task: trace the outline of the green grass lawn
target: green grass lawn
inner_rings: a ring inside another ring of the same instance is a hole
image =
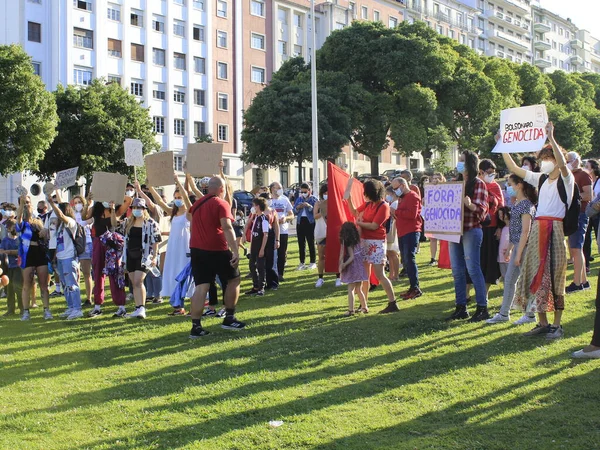
[[[0,320],[0,449],[142,449],[151,448],[248,449],[346,448],[455,449],[600,449],[600,361],[573,362],[568,354],[590,342],[597,277],[592,278],[592,290],[568,297],[564,320],[565,338],[557,342],[520,336],[529,328],[442,321],[453,309],[453,290],[450,271],[426,267],[430,252],[426,244],[418,257],[424,297],[400,303],[400,313],[382,316],[375,313],[387,303],[381,288],[370,296],[371,315],[342,318],[346,305],[346,288],[334,289],[332,277],[320,291],[314,288],[317,273],[289,271],[284,286],[262,298],[241,298],[237,315],[248,324],[245,332],[223,331],[216,317],[203,322],[212,335],[193,341],[188,340],[189,318],[168,317],[169,305],[149,306],[146,321],[112,319],[115,308],[109,301],[104,316],[94,319],[43,322],[40,310],[32,310],[33,319],[25,324],[14,318]],[[490,292],[490,308],[495,313],[501,301],[501,285]],[[290,243],[289,269],[298,265],[296,240]],[[65,301],[53,299],[54,314],[61,312]],[[406,280],[395,284],[396,293],[406,290]],[[278,429],[268,425],[273,419],[285,422]],[[250,288],[246,279],[242,289]]]

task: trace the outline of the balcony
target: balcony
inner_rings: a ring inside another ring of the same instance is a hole
[[[600,63],[600,51],[594,50],[593,49],[590,53],[591,57],[596,63]]]
[[[543,22],[538,22],[534,23],[534,29],[536,32],[543,33],[550,32],[551,30],[551,26],[549,22],[541,21]]]
[[[572,48],[576,48],[583,49],[583,45],[582,41],[577,39],[574,39],[570,41],[570,45]]]
[[[499,0],[498,3],[506,5],[510,8],[517,8],[519,11],[520,15],[529,16],[531,13],[531,7],[525,1],[521,0]]]
[[[505,52],[500,50],[496,50],[496,56],[498,56],[500,58],[505,58]]]
[[[530,48],[528,44],[515,36],[512,36],[506,33],[500,31],[496,31],[495,33],[496,37],[512,43],[513,44],[518,46],[523,49],[527,49],[528,50]]]
[[[572,55],[570,58],[571,64],[583,66],[584,65],[584,61],[582,57],[578,55]]]
[[[535,66],[536,66],[543,69],[551,67],[552,65],[551,59],[548,57],[536,57],[534,61]]]
[[[552,49],[552,45],[544,40],[542,40],[536,39],[534,42],[534,48],[541,51],[550,50]]]

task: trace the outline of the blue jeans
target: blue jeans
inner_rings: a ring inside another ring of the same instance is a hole
[[[474,228],[464,233],[459,244],[449,242],[449,251],[454,281],[456,301],[456,305],[466,305],[466,276],[468,272],[473,284],[475,290],[477,306],[487,307],[487,299],[485,279],[482,273],[480,262],[480,253],[483,237],[483,232],[481,228]]]
[[[418,271],[416,260],[416,253],[420,236],[420,232],[412,232],[414,233],[409,233],[399,238],[399,247],[402,257],[403,268],[405,269],[410,283],[410,288],[419,288]]]
[[[162,289],[162,276],[156,277],[150,273],[144,278],[144,284],[146,288],[148,298],[160,298],[160,293]]]
[[[74,258],[69,258],[65,259],[57,259],[57,268],[61,283],[64,288],[64,293],[67,303],[68,308],[77,309],[81,309],[81,297],[78,279],[79,272],[78,271],[78,261]]]

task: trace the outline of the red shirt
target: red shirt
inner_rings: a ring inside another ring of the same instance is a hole
[[[369,223],[375,223],[380,226],[375,230],[368,230],[361,227],[361,235],[363,239],[382,240],[386,240],[386,233],[384,224],[390,216],[390,207],[386,202],[382,201],[376,203],[368,202],[361,205],[357,210],[359,213],[363,212],[362,222]]]
[[[583,193],[583,188],[587,186],[592,186],[592,179],[590,175],[582,169],[579,168],[572,171],[575,178],[575,182],[579,189],[581,196]],[[580,212],[585,212],[587,206],[589,202],[581,200],[581,208]],[[593,198],[593,191],[592,196]]]
[[[421,193],[419,187],[417,185],[409,184],[409,189],[415,193],[416,193],[419,198],[421,198]]]
[[[410,233],[422,231],[422,218],[420,214],[421,213],[422,205],[421,198],[413,190],[403,195],[398,202],[398,206],[395,212],[397,235],[400,238]]]
[[[501,189],[497,182],[493,181],[490,183],[486,183],[486,187],[488,192],[488,212],[491,218],[491,224],[487,227],[497,227],[497,222],[496,213],[499,208],[504,206],[504,197],[502,193]]]
[[[222,218],[228,218],[233,222],[234,219],[231,213],[231,206],[224,200],[215,196],[204,197],[195,202],[190,211],[192,218],[190,243],[190,247],[207,251],[228,251],[228,245],[220,222]]]
[[[474,228],[481,228],[481,222],[484,221],[488,213],[488,194],[485,182],[475,177],[475,183],[474,192],[471,198],[471,202],[476,206],[475,211],[472,211],[465,206],[464,208],[463,231],[464,232],[468,231]]]

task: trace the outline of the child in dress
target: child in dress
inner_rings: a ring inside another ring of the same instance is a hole
[[[497,217],[499,240],[498,262],[500,267],[500,271],[503,279],[503,281],[507,270],[510,257],[508,250],[510,244],[509,235],[510,212],[510,208],[505,206],[498,209],[496,213]]]
[[[358,230],[355,224],[351,222],[345,222],[340,229],[340,240],[341,244],[339,262],[339,270],[342,282],[348,284],[348,311],[343,315],[350,316],[355,315],[354,304],[354,296],[355,292],[358,294],[361,307],[356,312],[368,313],[368,308],[366,299],[361,289],[361,284],[369,278],[363,263],[363,255]]]

